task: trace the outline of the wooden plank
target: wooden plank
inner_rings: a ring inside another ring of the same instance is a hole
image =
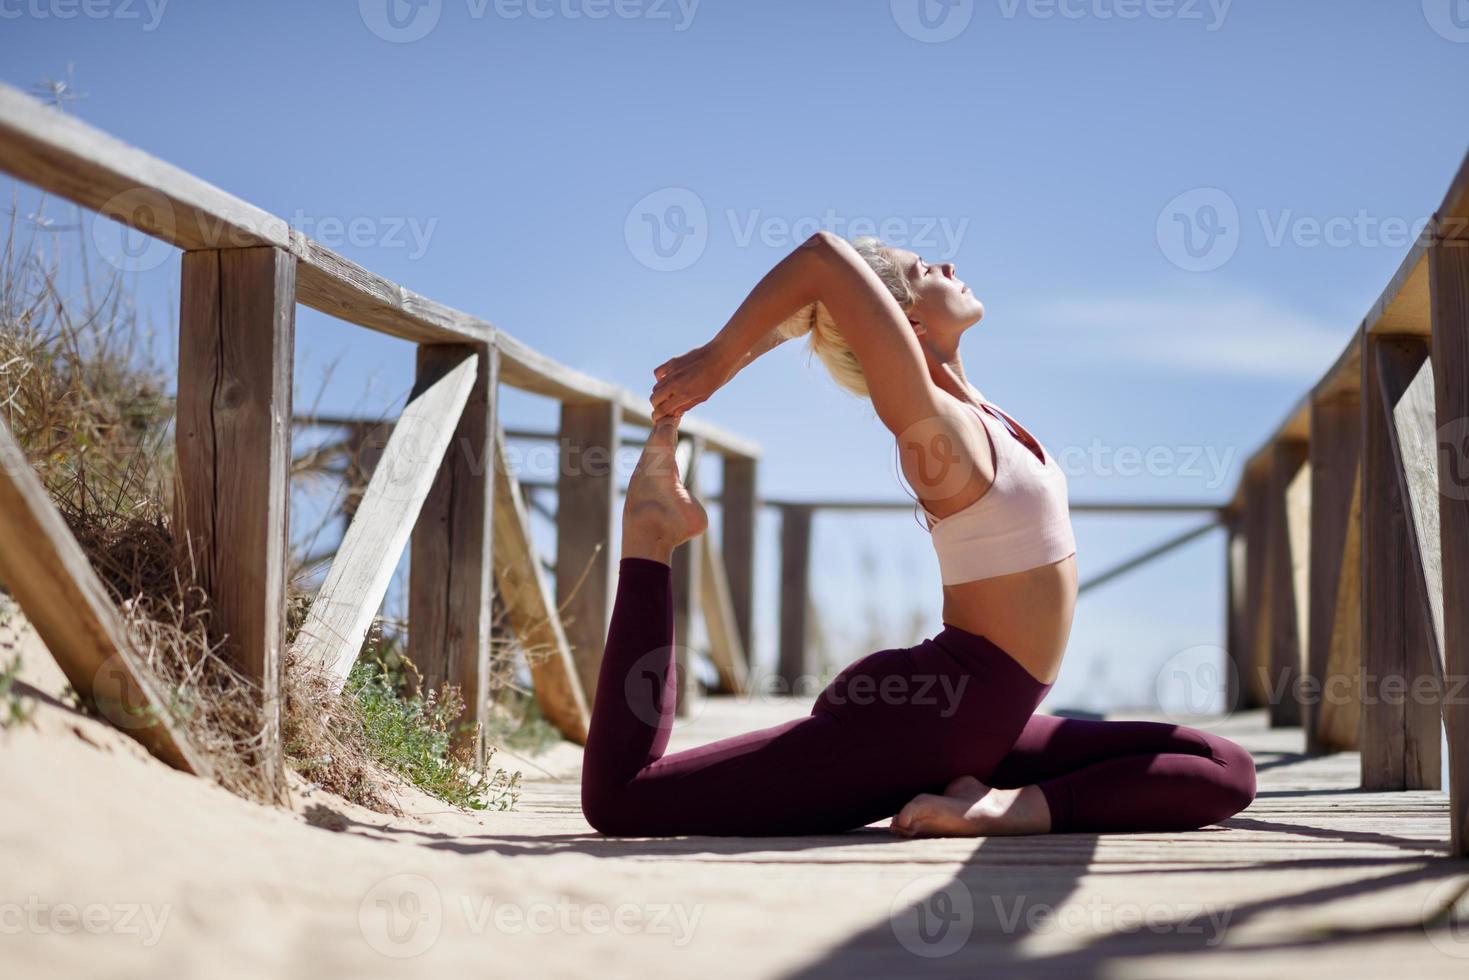
[[[175,536],[210,601],[210,629],[233,666],[260,687],[264,720],[258,761],[264,781],[279,796],[284,793],[284,764],[280,744],[280,664],[284,641],[295,309],[296,259],[278,248],[263,247],[185,253],[182,264],[176,442]]]
[[[1396,460],[1400,495],[1406,507],[1415,588],[1432,642],[1433,664],[1442,669],[1443,606],[1441,557],[1439,552],[1440,532],[1437,425],[1435,419],[1433,370],[1427,343],[1412,339],[1396,340],[1377,346],[1379,376],[1384,387],[1384,397],[1392,406],[1393,421],[1388,431]]]
[[[672,556],[671,569],[675,647],[678,694],[675,713],[679,717],[688,717],[693,714],[700,697],[700,687],[695,670],[694,626],[697,619],[701,590],[700,573],[705,535],[700,535],[675,548]],[[698,437],[680,437],[676,451],[676,464],[682,481],[691,494],[698,496],[699,471],[703,448]]]
[[[588,704],[552,594],[540,573],[541,560],[531,535],[526,509],[517,483],[507,464],[504,437],[497,425],[494,456],[493,557],[496,582],[510,631],[530,656],[530,669],[537,701],[544,715],[568,740],[585,745],[589,720]]]
[[[563,403],[560,415],[560,444],[557,486],[556,600],[583,691],[595,692],[615,591],[617,564],[612,548],[618,512],[618,482],[615,464],[618,439],[619,412],[615,403],[605,402]]]
[[[1432,237],[1431,229],[1425,231],[1411,249],[1379,299],[1365,318],[1363,328],[1369,335],[1410,335],[1426,337],[1431,334],[1430,297],[1426,257]]]
[[[1334,606],[1330,618],[1330,635],[1322,684],[1321,704],[1315,731],[1316,740],[1323,750],[1356,749],[1361,743],[1362,707],[1362,467],[1359,455],[1350,484],[1351,489],[1341,552],[1338,556],[1339,572]],[[1353,427],[1360,431],[1360,421]]]
[[[1280,441],[1273,446],[1270,477],[1267,549],[1270,566],[1266,573],[1269,591],[1269,672],[1266,684],[1271,723],[1275,727],[1295,727],[1301,724],[1300,696],[1301,626],[1299,614],[1304,598],[1298,591],[1297,566],[1305,551],[1292,538],[1301,538],[1309,517],[1309,502],[1304,510],[1291,511],[1288,488],[1298,481],[1306,466],[1307,448],[1304,442]]]
[[[1269,472],[1257,467],[1246,471],[1245,480],[1244,530],[1246,541],[1246,592],[1245,601],[1247,629],[1243,645],[1241,694],[1240,709],[1269,705],[1268,670],[1270,663],[1270,630],[1269,533],[1270,517]]]
[[[702,612],[709,638],[711,659],[719,675],[719,692],[727,694],[742,695],[748,693],[748,659],[743,640],[738,629],[736,613],[719,545],[706,533],[702,539],[699,580]]]
[[[1337,696],[1329,686],[1328,666],[1338,605],[1338,590],[1347,580],[1354,585],[1359,580],[1355,572],[1344,578],[1344,557],[1360,457],[1360,406],[1355,396],[1341,395],[1313,403],[1310,442],[1311,504],[1309,551],[1307,654],[1302,720],[1309,752],[1321,752],[1337,746],[1322,738],[1321,715],[1327,699]],[[1358,666],[1353,662],[1351,672],[1354,677]],[[1341,687],[1339,679],[1332,686]]]
[[[78,695],[96,705],[103,716],[170,766],[207,778],[212,768],[171,711],[169,700],[129,645],[125,627],[106,590],[8,428],[0,420],[0,578]]]
[[[755,545],[759,510],[757,479],[758,463],[754,458],[725,456],[722,463],[721,518],[721,549],[723,553],[723,565],[738,636],[746,656],[752,655],[754,648],[753,619]]]
[[[462,349],[450,355],[442,373],[425,373],[419,380],[428,384],[417,389],[400,415],[362,499],[292,648],[302,662],[319,665],[339,687],[345,682],[388,587],[472,391],[478,370],[476,353]]]
[[[413,529],[410,547],[409,612],[409,652],[430,691],[449,683],[459,688],[467,708],[461,722],[471,727],[460,735],[473,746],[477,764],[483,765],[486,758],[485,732],[489,695],[493,584],[492,541],[493,513],[493,483],[489,472],[496,407],[498,353],[491,345],[469,348],[455,345],[421,346],[417,356],[420,388],[443,377],[466,355],[476,358],[475,380],[452,440]]]
[[[1360,398],[1361,370],[1361,353],[1364,343],[1365,332],[1359,328],[1349,340],[1345,348],[1331,367],[1312,389],[1311,395],[1313,402],[1327,401],[1337,398]]]
[[[489,322],[435,302],[375,274],[290,228],[286,221],[38,101],[10,86],[0,84],[0,170],[186,251],[260,247],[275,247],[298,258],[298,301],[331,316],[421,344],[495,343],[502,348],[504,383],[569,402],[611,401],[617,404],[628,422],[652,423],[647,399],[559,364],[499,331]],[[686,433],[703,435],[712,451],[757,457],[759,446],[702,420],[688,417],[681,426]]]
[[[1400,464],[1393,446],[1394,412],[1401,392],[1387,390],[1379,376],[1384,357],[1411,358],[1414,341],[1369,335],[1363,359],[1362,412],[1363,416],[1362,647],[1363,683],[1362,776],[1365,789],[1437,789],[1440,779],[1440,713],[1435,699],[1421,695],[1421,685],[1437,673],[1432,646],[1420,607],[1407,501],[1403,497],[1397,472]]]
[[[1445,692],[1443,712],[1449,743],[1449,788],[1452,832],[1451,853],[1459,858],[1469,856],[1469,245],[1457,242],[1437,244],[1430,255],[1436,419],[1442,420],[1438,429],[1440,530],[1443,597],[1443,625]],[[1455,186],[1469,186],[1469,164]],[[1457,205],[1469,210],[1469,195],[1459,193]]]
[[[1245,601],[1246,587],[1246,543],[1241,520],[1235,515],[1226,520],[1227,533],[1225,550],[1226,608],[1226,649],[1227,667],[1225,681],[1225,712],[1232,712],[1238,708],[1241,697],[1242,664],[1246,655],[1245,644],[1247,625]]]
[[[778,675],[791,691],[802,681],[808,669],[806,642],[812,509],[808,507],[783,507],[782,512],[779,645],[778,662]]]

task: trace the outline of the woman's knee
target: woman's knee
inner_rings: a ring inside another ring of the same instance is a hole
[[[1227,739],[1210,735],[1210,742],[1214,759],[1222,768],[1226,776],[1225,784],[1229,795],[1229,804],[1234,807],[1227,816],[1231,816],[1246,809],[1256,798],[1256,769],[1253,757],[1246,749]]]

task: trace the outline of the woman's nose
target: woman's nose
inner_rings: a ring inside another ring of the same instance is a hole
[[[953,279],[956,275],[956,266],[950,262],[942,265],[943,272],[948,278]]]

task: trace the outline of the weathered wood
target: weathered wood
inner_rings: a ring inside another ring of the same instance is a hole
[[[320,666],[339,688],[346,680],[385,594],[471,394],[477,373],[477,354],[462,348],[433,362],[433,369],[420,374],[420,385],[402,412],[323,583],[315,597],[293,647],[302,662]]]
[[[1363,359],[1362,412],[1363,417],[1362,644],[1363,694],[1362,783],[1368,789],[1437,789],[1440,779],[1440,713],[1436,695],[1427,686],[1436,684],[1437,660],[1421,608],[1408,501],[1404,499],[1397,471],[1401,465],[1393,445],[1394,412],[1403,392],[1389,389],[1380,372],[1385,358],[1408,359],[1422,349],[1417,341],[1369,335]]]
[[[678,717],[690,717],[701,695],[695,670],[694,627],[697,617],[701,590],[700,575],[705,535],[699,535],[676,548],[672,554],[671,571],[676,666],[678,689],[676,712]],[[698,437],[680,438],[676,452],[676,463],[681,480],[692,495],[698,497],[699,471],[703,448]]]
[[[1301,721],[1299,681],[1302,654],[1299,611],[1303,597],[1297,592],[1296,556],[1301,553],[1293,547],[1292,534],[1298,535],[1309,515],[1308,511],[1292,513],[1288,499],[1288,489],[1299,477],[1307,459],[1307,448],[1304,442],[1280,441],[1273,446],[1270,462],[1267,529],[1268,635],[1269,658],[1262,658],[1262,664],[1268,663],[1268,673],[1265,681],[1271,724],[1276,727],[1297,727]]]
[[[1270,660],[1269,636],[1270,568],[1269,554],[1270,500],[1268,467],[1257,466],[1247,470],[1244,479],[1244,531],[1246,542],[1246,629],[1242,644],[1240,708],[1264,706],[1269,703],[1268,677]]]
[[[443,377],[468,354],[477,360],[474,382],[453,437],[413,529],[410,547],[408,607],[410,656],[430,691],[449,684],[459,688],[465,704],[460,739],[472,745],[478,765],[486,758],[485,727],[489,695],[493,582],[492,544],[493,484],[490,473],[496,407],[498,352],[489,345],[473,348],[444,345],[418,348],[418,385],[424,387]]]
[[[78,695],[96,705],[101,715],[170,766],[201,776],[210,776],[210,765],[172,711],[173,705],[129,645],[126,628],[106,590],[7,427],[0,420],[0,578]]]
[[[241,673],[260,686],[264,724],[257,763],[265,780],[278,796],[284,789],[284,766],[280,743],[280,663],[284,640],[296,272],[296,259],[278,248],[265,247],[187,252],[183,257],[176,432],[175,536],[211,603],[210,627],[224,654]]]
[[[556,599],[583,691],[595,692],[615,588],[617,562],[613,553],[613,538],[618,514],[616,458],[619,416],[618,407],[609,401],[561,405],[560,444],[557,489]]]
[[[811,507],[782,507],[779,647],[777,676],[792,690],[801,683],[808,669],[806,642],[812,512]]]
[[[1417,339],[1397,339],[1377,346],[1378,369],[1386,400],[1397,399],[1392,406],[1392,423],[1388,428],[1393,452],[1399,463],[1396,471],[1399,493],[1407,512],[1407,528],[1411,545],[1414,586],[1432,641],[1432,663],[1442,666],[1443,613],[1439,513],[1438,449],[1435,417],[1433,373],[1428,344]]]
[[[1362,718],[1362,467],[1359,455],[1350,484],[1350,496],[1341,551],[1338,556],[1339,572],[1335,601],[1331,614],[1329,640],[1316,733],[1317,740],[1324,750],[1356,749],[1361,743]],[[1354,427],[1360,432],[1360,414],[1358,405],[1358,420]]]
[[[1469,241],[1457,240],[1437,243],[1430,253],[1435,397],[1437,428],[1443,611],[1444,687],[1443,715],[1449,741],[1449,786],[1452,832],[1451,853],[1458,857],[1469,857]],[[1469,194],[1461,190],[1469,184],[1469,165],[1461,171],[1456,215],[1469,218]],[[1423,541],[1424,549],[1431,549],[1431,542]]]
[[[755,542],[759,509],[757,493],[757,462],[754,458],[725,456],[722,463],[721,518],[721,548],[735,624],[743,650],[750,656],[754,649],[753,616]]]
[[[507,464],[504,435],[496,428],[494,452],[493,559],[495,578],[509,629],[527,655],[537,701],[544,715],[567,739],[585,745],[589,720],[588,704],[552,593],[540,573],[541,561],[531,535],[528,517],[517,483]]]
[[[740,695],[748,693],[748,660],[745,646],[738,629],[734,606],[719,545],[706,533],[700,547],[701,561],[699,579],[702,613],[709,639],[711,659],[718,673],[720,693]]]
[[[1360,454],[1360,406],[1356,397],[1342,396],[1313,402],[1310,441],[1311,498],[1309,552],[1307,655],[1302,720],[1308,751],[1319,752],[1344,746],[1324,740],[1321,731],[1322,710],[1327,699],[1335,696],[1328,688],[1328,665],[1338,605],[1338,588],[1347,580],[1344,574],[1344,554]],[[1348,581],[1354,586],[1360,580],[1353,570]],[[1351,607],[1354,616],[1357,609],[1355,602]],[[1358,666],[1353,663],[1352,672],[1354,676]]]
[[[1246,542],[1239,516],[1230,516],[1226,522],[1225,572],[1226,586],[1226,633],[1225,712],[1231,712],[1238,707],[1241,696],[1242,659],[1246,654],[1244,647],[1247,628],[1245,600],[1246,588]]]

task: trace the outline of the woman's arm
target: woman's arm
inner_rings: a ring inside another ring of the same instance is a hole
[[[762,279],[710,343],[659,368],[652,398],[655,416],[679,415],[705,400],[746,362],[745,358],[786,319],[817,300],[826,306],[863,368],[875,410],[889,429],[899,435],[918,422],[946,413],[941,406],[941,394],[931,380],[918,340],[901,309],[868,265],[846,241],[823,230],[797,248]]]

